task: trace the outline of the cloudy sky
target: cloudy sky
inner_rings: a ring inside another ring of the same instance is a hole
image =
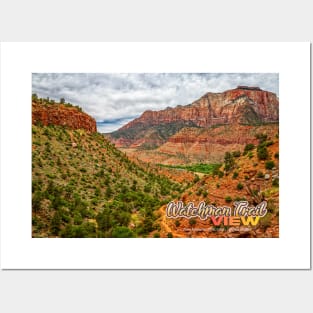
[[[139,116],[146,110],[158,110],[179,105],[186,105],[196,100],[208,92],[222,92],[226,90],[235,88],[239,85],[258,86],[263,89],[279,94],[278,85],[278,74],[272,73],[243,73],[222,74],[210,73],[199,73],[193,74],[185,73],[121,74],[77,73],[32,73],[32,92],[41,97],[49,97],[58,101],[62,97],[65,101],[80,106],[86,112],[95,118],[98,123],[98,132],[110,132],[116,130],[129,121]]]

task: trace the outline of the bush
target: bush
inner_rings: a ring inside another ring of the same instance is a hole
[[[229,203],[233,200],[232,199],[231,196],[226,196],[225,199],[226,202]]]
[[[216,185],[216,188],[220,188],[220,184],[218,182]]]
[[[244,153],[242,154],[247,154],[247,152],[253,150],[255,147],[255,145],[251,143],[248,144],[247,143],[244,149]]]
[[[275,168],[275,163],[272,161],[267,161],[265,164],[265,168],[269,170],[273,169],[274,166]]]
[[[257,134],[255,137],[259,140],[259,143],[265,142],[267,138],[267,134],[265,134],[259,133],[261,134]]]
[[[264,160],[268,159],[269,156],[268,151],[266,147],[262,145],[259,145],[257,149],[257,155],[259,160]]]
[[[235,179],[237,178],[239,174],[237,173],[239,172],[234,172],[232,178]]]
[[[239,151],[236,151],[232,152],[233,157],[237,157],[236,158],[241,156],[241,152]]]
[[[237,185],[237,189],[240,190],[242,190],[244,186],[243,185],[243,184],[239,182]]]
[[[194,179],[193,182],[193,183],[197,183],[200,179],[198,175],[196,174]]]
[[[259,171],[257,174],[257,178],[264,178],[264,176],[265,176],[263,172]]]
[[[272,181],[272,186],[275,187],[279,187],[279,180],[280,179],[276,178]]]
[[[277,151],[274,156],[276,159],[279,159],[279,153]]]
[[[202,189],[198,189],[198,191],[196,193],[197,196],[200,196],[202,193]]]
[[[179,220],[175,220],[175,226],[178,227],[180,226],[180,221]]]
[[[127,227],[123,226],[118,226],[114,228],[112,232],[112,237],[115,238],[130,238],[134,237],[134,233]]]
[[[173,238],[173,235],[170,231],[167,235],[168,238]]]
[[[195,218],[190,218],[189,220],[189,224],[191,227],[195,226],[197,222]]]
[[[225,175],[224,174],[222,171],[218,171],[218,177],[221,178]]]
[[[229,172],[234,167],[235,163],[233,155],[229,152],[226,152],[224,158],[225,167],[224,167],[226,172]]]

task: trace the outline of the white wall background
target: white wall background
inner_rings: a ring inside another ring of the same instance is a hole
[[[97,311],[114,312],[195,312],[199,311],[240,312],[309,312],[312,307],[311,293],[313,282],[313,271],[0,271],[0,311],[5,312],[89,312]],[[1,1],[0,20],[0,41],[248,41],[313,41],[312,35],[311,1],[229,1],[183,1],[168,0],[150,1],[139,0],[125,1],[118,0],[112,1],[63,1],[55,0],[50,2],[37,0],[21,1]]]

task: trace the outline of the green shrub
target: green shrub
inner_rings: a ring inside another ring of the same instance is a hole
[[[265,176],[263,172],[259,171],[257,174],[257,178],[264,178],[264,176]]]
[[[193,182],[193,183],[197,183],[200,179],[198,175],[196,174],[194,179]]]
[[[244,186],[243,185],[243,184],[239,182],[237,185],[237,189],[240,190],[242,190]]]
[[[232,152],[233,157],[237,157],[236,158],[241,156],[241,152],[239,151],[236,151]]]
[[[269,156],[268,151],[266,147],[262,145],[259,145],[257,149],[257,155],[259,160],[264,160],[268,159]]]
[[[225,199],[226,202],[229,203],[233,200],[232,199],[231,196],[226,196]]]
[[[232,178],[235,179],[237,178],[239,174],[237,174],[239,173],[235,171],[233,174]]]
[[[259,143],[261,143],[265,141],[266,141],[267,137],[267,134],[263,133],[265,134],[259,133],[261,134],[257,134],[255,137],[259,140]]]
[[[224,167],[226,172],[228,172],[234,168],[235,163],[233,155],[229,152],[226,152],[224,158],[225,167]]]
[[[175,220],[175,226],[178,227],[180,226],[180,221],[179,220]]]
[[[247,143],[244,149],[244,154],[243,152],[244,155],[248,153],[246,152],[253,150],[255,147],[255,145],[251,143],[248,144]]]
[[[270,161],[266,161],[265,166],[265,168],[269,170],[273,169],[274,166],[275,168],[275,164],[271,159]]]
[[[224,174],[223,172],[219,170],[218,173],[218,177],[221,178],[225,175]]]
[[[279,187],[279,180],[280,179],[276,178],[272,181],[272,186],[275,187]]]
[[[118,226],[114,228],[112,232],[112,237],[115,238],[130,238],[134,237],[134,233],[127,227],[123,226]]]

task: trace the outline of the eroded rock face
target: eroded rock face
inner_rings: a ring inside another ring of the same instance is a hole
[[[57,125],[66,126],[72,129],[84,129],[90,132],[97,132],[96,121],[92,117],[85,113],[74,107],[69,107],[59,104],[41,104],[34,102],[32,104],[32,123],[34,124],[41,123],[46,126],[49,125]]]
[[[277,96],[273,93],[256,88],[248,89],[248,87],[240,87],[236,89],[226,91],[222,93],[208,93],[196,101],[189,105],[183,106],[178,106],[174,108],[169,108],[159,111],[146,111],[138,118],[132,121],[120,129],[129,129],[139,125],[156,125],[164,123],[170,123],[176,121],[192,121],[196,126],[203,127],[208,127],[219,124],[226,124],[239,122],[243,123],[264,122],[278,121],[278,111],[279,102]]]
[[[238,86],[238,88],[220,93],[213,93],[209,92],[193,103],[185,106],[179,106],[159,111],[146,111],[138,118],[130,122],[117,131],[111,134],[110,139],[119,147],[137,147],[143,144],[149,144],[150,137],[146,135],[148,130],[163,125],[172,125],[179,123],[184,123],[195,127],[208,128],[218,125],[235,125],[239,124],[250,125],[258,125],[264,123],[278,122],[279,116],[279,100],[275,93],[262,90],[257,87]],[[182,142],[181,138],[176,137],[171,134],[168,138],[162,137],[165,140],[160,140],[160,144],[167,142]],[[190,135],[188,141],[192,140],[199,141]],[[226,138],[219,138],[219,140],[229,140]],[[202,138],[203,142],[207,141],[207,138]],[[241,144],[246,143],[243,139]],[[228,143],[220,142],[222,145]],[[166,134],[163,130],[162,135]]]

